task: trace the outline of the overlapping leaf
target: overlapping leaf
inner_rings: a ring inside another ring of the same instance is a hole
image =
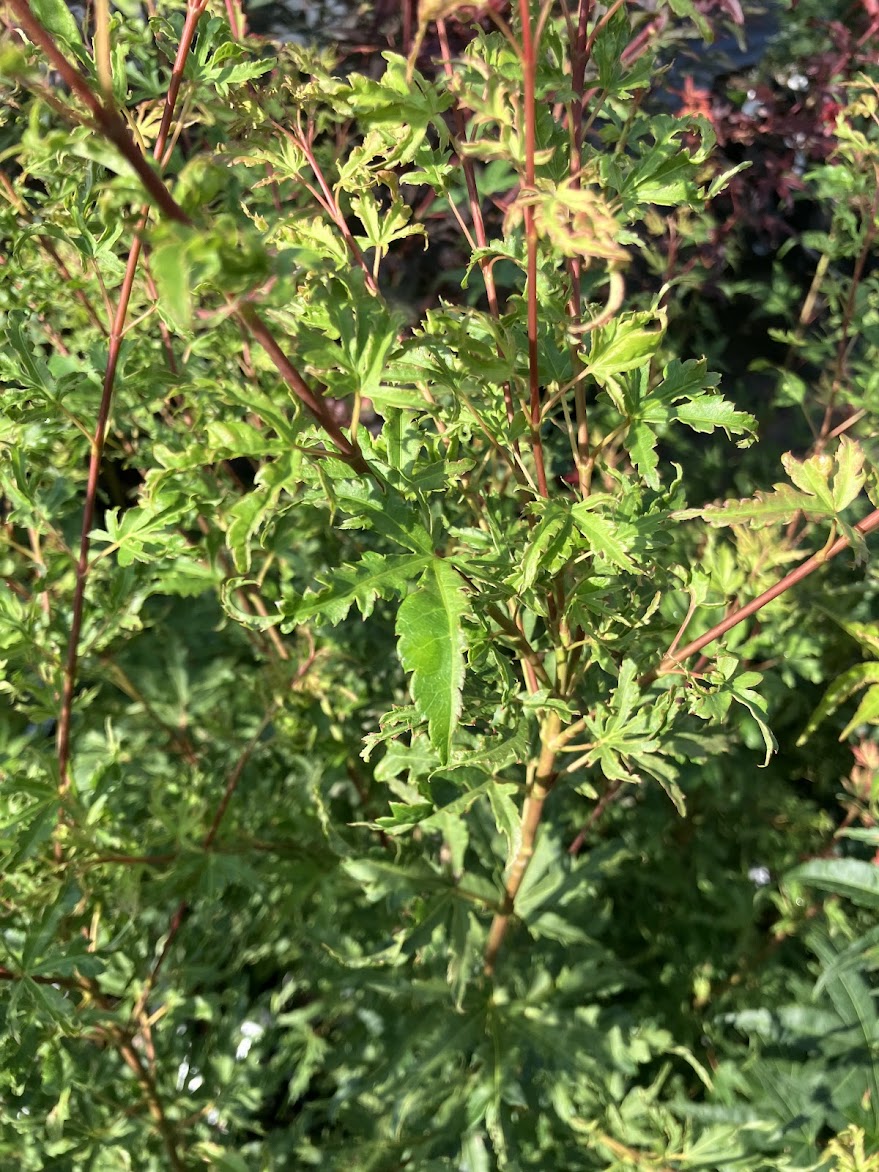
[[[461,694],[465,673],[464,656],[466,645],[462,622],[469,608],[461,579],[450,563],[440,558],[434,558],[423,575],[417,587],[401,604],[397,616],[398,651],[405,670],[411,674],[411,694],[421,715],[427,719],[430,738],[443,763],[448,761],[461,709]]]
[[[429,563],[428,557],[416,554],[381,554],[368,550],[358,562],[342,566],[333,573],[326,575],[324,589],[285,603],[282,608],[287,623],[294,625],[311,618],[320,618],[334,625],[346,618],[352,605],[356,604],[364,618],[371,615],[376,601],[400,596],[409,584]]]

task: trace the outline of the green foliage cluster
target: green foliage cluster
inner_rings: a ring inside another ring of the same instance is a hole
[[[293,43],[277,50],[242,36],[238,6],[98,4],[86,37],[60,0],[9,0],[1,61],[0,560],[2,930],[0,934],[0,1165],[30,1170],[511,1169],[874,1170],[879,1164],[879,1013],[875,1002],[879,892],[879,627],[868,534],[878,523],[879,74],[847,77],[833,154],[803,177],[821,222],[803,241],[815,265],[805,288],[778,260],[768,291],[788,356],[761,369],[767,404],[683,344],[676,298],[693,282],[661,249],[667,224],[685,248],[711,233],[712,203],[729,182],[706,117],[657,112],[660,53],[700,11],[686,0],[641,9],[520,3],[451,58],[447,36],[455,5],[423,5],[421,34],[439,37],[435,74],[389,50],[376,70],[342,70],[329,52]],[[806,448],[763,457],[756,417],[794,407],[813,425]],[[749,277],[727,273],[731,296]]]

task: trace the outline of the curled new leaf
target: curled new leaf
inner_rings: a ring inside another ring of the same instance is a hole
[[[627,251],[618,241],[620,226],[606,197],[597,189],[585,184],[582,176],[574,176],[556,185],[541,179],[535,189],[524,189],[509,210],[505,226],[508,230],[521,217],[521,209],[527,206],[534,207],[534,221],[538,234],[545,237],[561,255],[591,259],[596,258],[618,266],[628,261]]]

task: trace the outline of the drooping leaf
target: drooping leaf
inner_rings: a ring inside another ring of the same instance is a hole
[[[802,745],[822,722],[857,690],[869,684],[879,684],[879,662],[872,661],[855,665],[834,680],[825,693],[796,744]],[[843,740],[847,730],[839,737]]]
[[[430,738],[443,763],[449,761],[454,733],[461,712],[461,694],[465,672],[464,654],[466,645],[461,622],[469,607],[460,577],[450,563],[440,558],[434,558],[415,589],[401,604],[397,617],[398,652],[404,667],[411,676],[411,688],[413,699],[421,714],[427,719]]]
[[[859,444],[851,440],[847,435],[843,435],[835,455],[836,469],[832,488],[833,504],[839,513],[849,506],[858,496],[866,483],[865,460],[865,453]]]
[[[755,691],[747,684],[759,682],[760,677],[757,672],[742,674],[733,681],[731,687],[731,694],[734,700],[747,709],[758,726],[764,743],[765,751],[763,766],[767,766],[771,756],[778,746],[774,736],[766,721],[767,706],[765,698]]]

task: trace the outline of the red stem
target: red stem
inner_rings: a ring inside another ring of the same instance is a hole
[[[856,261],[843,314],[841,334],[837,349],[836,367],[830,395],[825,411],[818,440],[815,446],[817,451],[822,451],[829,437],[835,405],[845,374],[857,293],[866,263],[871,253],[877,230],[879,207],[879,166],[874,166],[875,186],[872,202],[865,218],[866,224],[862,246]]]
[[[9,6],[15,14],[20,25],[34,44],[40,47],[68,87],[90,111],[99,129],[120,151],[131,164],[152,199],[168,217],[179,222],[186,222],[185,215],[173,199],[158,174],[148,163],[135,143],[125,122],[114,108],[106,106],[92,90],[87,80],[66,58],[51,35],[34,17],[26,0],[9,0]],[[187,10],[187,23],[198,20],[208,0],[197,0]]]
[[[611,784],[598,801],[578,834],[568,848],[568,853],[573,856],[577,855],[582,848],[591,829],[603,814],[607,807],[614,802],[624,789],[622,780],[616,780]]]
[[[549,496],[541,434],[541,403],[538,352],[537,254],[538,242],[533,206],[527,203],[523,211],[527,251],[526,277],[527,281],[527,329],[528,337],[531,441],[534,458],[538,491],[545,499]],[[535,186],[536,124],[536,48],[532,35],[529,0],[520,0],[519,6],[522,31],[522,45],[523,93],[525,128],[525,186],[532,191]]]
[[[57,753],[59,768],[59,792],[63,796],[69,788],[70,735],[86,584],[89,571],[90,534],[93,526],[98,484],[123,334],[136,272],[142,248],[141,234],[150,210],[144,208],[130,249],[109,339],[107,361],[101,397],[91,447],[70,628],[57,735]],[[206,0],[199,0],[187,7],[187,13],[165,101],[161,123],[154,147],[154,158],[159,162],[165,150],[186,62],[200,17],[204,11]],[[69,83],[95,111],[100,108],[111,122],[119,117],[115,111],[106,111],[80,75],[68,65]],[[32,19],[28,10],[27,16],[41,35],[40,39],[48,56],[66,62],[51,39]],[[178,219],[182,215],[158,176],[147,165],[129,137],[129,144],[170,201]],[[24,0],[13,0],[13,8],[28,8]]]
[[[487,245],[487,238],[472,158],[458,149],[458,154],[468,193],[468,198],[476,243],[483,250]],[[492,265],[488,257],[483,257],[479,263],[490,311],[495,319],[500,319],[500,308]],[[452,62],[445,21],[440,18],[436,23],[444,71],[450,81],[453,76]],[[459,147],[466,142],[466,124],[461,104],[456,100],[453,111]],[[502,387],[508,422],[512,423],[515,415],[512,386],[506,381]],[[518,455],[518,440],[514,446]]]
[[[330,438],[343,458],[357,471],[363,474],[369,474],[369,468],[358,446],[346,437],[330,412],[320,392],[309,387],[296,368],[282,350],[272,334],[252,305],[243,305],[239,310],[239,317],[244,321],[252,335],[267,353],[284,380]]]
[[[833,558],[849,546],[849,537],[842,536],[827,550],[814,555],[749,603],[732,612],[703,635],[686,645],[672,656],[665,657],[657,667],[641,677],[641,684],[650,683],[659,675],[677,670],[681,663],[733,628],[808,576],[827,561]],[[855,531],[864,537],[879,527],[879,509],[876,509],[854,527]]]

